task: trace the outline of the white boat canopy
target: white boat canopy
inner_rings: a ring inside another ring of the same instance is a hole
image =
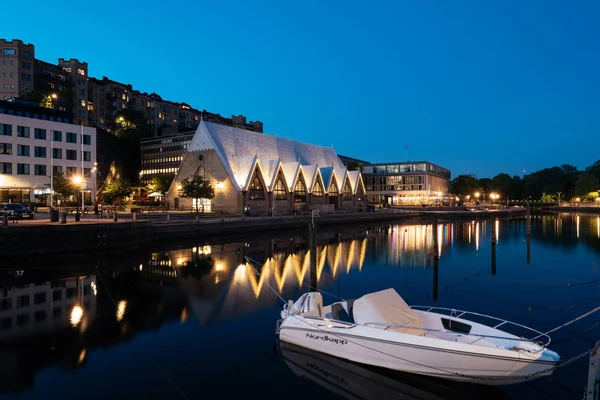
[[[357,324],[376,323],[386,325],[400,325],[418,329],[404,328],[389,328],[392,330],[410,334],[421,335],[423,326],[419,317],[408,305],[395,290],[390,288],[385,290],[368,294],[361,297],[354,302],[353,309],[353,313],[354,319]]]

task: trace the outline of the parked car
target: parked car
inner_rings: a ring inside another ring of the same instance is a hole
[[[23,205],[18,203],[0,203],[0,215],[7,215],[11,219],[22,219],[26,218],[30,219],[34,219],[34,212]]]

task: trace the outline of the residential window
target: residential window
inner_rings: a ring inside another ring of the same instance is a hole
[[[52,301],[58,301],[62,300],[62,291],[61,289],[57,289],[52,291]]]
[[[53,148],[52,151],[52,158],[55,159],[62,159],[62,149],[57,148]]]
[[[264,200],[265,198],[264,189],[262,184],[259,178],[257,176],[252,182],[250,186],[249,194],[249,198],[252,200]]]
[[[28,323],[30,318],[29,314],[19,314],[16,319],[17,325],[24,325]]]
[[[62,142],[62,132],[60,131],[52,131],[52,139],[53,141]]]
[[[274,191],[274,196],[276,200],[285,200],[287,197],[285,186],[281,178],[279,178],[275,186]]]
[[[29,138],[30,136],[30,129],[29,127],[17,126],[17,137]]]
[[[46,147],[35,146],[34,149],[34,156],[40,158],[46,158]]]
[[[17,166],[17,174],[20,175],[30,175],[30,165],[28,164],[24,164],[18,163]]]
[[[11,136],[12,136],[12,125],[8,124],[0,124],[0,135]]]
[[[62,166],[53,166],[53,173],[55,174],[62,173],[63,169],[62,171]]]
[[[76,175],[77,175],[77,167],[66,167],[66,176],[69,177]]]
[[[0,299],[0,311],[3,311],[12,309],[12,299],[10,298],[3,298],[5,299]]]
[[[317,181],[313,189],[313,196],[316,197],[323,197],[324,193],[323,188],[321,184],[321,182]]]
[[[91,135],[88,135],[84,134],[83,137],[83,144],[86,145],[91,145]]]
[[[34,165],[34,174],[38,176],[46,176],[46,165],[36,165],[38,164]]]
[[[29,295],[22,295],[17,297],[17,308],[20,308],[29,306],[30,302],[30,298]]]
[[[30,147],[31,146],[18,144],[17,147],[17,155],[20,156],[30,156]]]
[[[0,173],[5,174],[12,174],[12,163],[8,163],[4,162],[5,163],[0,162]]]
[[[67,132],[66,135],[66,142],[69,143],[77,143],[77,134],[75,133]]]
[[[89,168],[84,168],[84,178],[91,178],[91,169]]]
[[[34,128],[34,137],[35,139],[39,139],[46,140],[46,129]]]
[[[91,161],[91,152],[87,151],[84,151],[83,154],[83,160],[86,161]]]
[[[8,143],[0,143],[0,154],[7,155],[12,155],[12,144]]]
[[[34,304],[41,304],[46,303],[46,292],[41,292],[39,293],[35,293],[34,296]]]
[[[85,117],[85,110],[78,110],[78,116],[83,117]]]
[[[75,150],[66,150],[66,159],[69,160],[77,160],[77,151]]]

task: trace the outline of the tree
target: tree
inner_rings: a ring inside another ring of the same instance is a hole
[[[348,162],[346,165],[348,171],[363,171],[363,169],[362,165],[357,162],[350,161],[352,162]]]
[[[151,137],[153,133],[153,126],[147,122],[145,115],[141,111],[132,109],[124,109],[116,113],[114,123],[117,128],[116,130],[119,137],[137,142],[141,139]]]
[[[461,196],[472,195],[476,192],[482,191],[482,188],[477,178],[472,174],[468,175],[460,175],[455,178],[451,182],[451,192],[452,194]]]
[[[586,172],[593,174],[596,178],[600,180],[600,159],[593,164],[592,165],[587,167],[586,170]]]
[[[72,196],[76,194],[78,190],[77,186],[61,172],[55,172],[53,175],[53,188],[54,192],[62,197],[63,203],[65,202],[67,198]]]
[[[113,179],[106,187],[102,193],[108,203],[114,203],[118,199],[128,196],[131,192],[131,187],[129,182],[119,179]]]
[[[576,181],[575,186],[575,194],[582,197],[586,198],[593,198],[597,192],[600,186],[599,181],[593,174],[588,172],[585,172],[580,174]]]
[[[156,176],[152,178],[152,180],[147,187],[149,192],[155,192],[165,194],[168,190],[173,180],[173,177],[163,176]]]
[[[209,180],[204,180],[199,176],[193,176],[195,177],[184,179],[181,183],[181,188],[179,191],[179,196],[183,198],[191,198],[195,200],[196,206],[196,213],[200,210],[198,209],[200,199],[212,199],[214,196],[214,190],[210,184]]]

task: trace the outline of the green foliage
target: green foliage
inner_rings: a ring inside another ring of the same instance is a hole
[[[348,162],[346,165],[348,171],[361,171],[362,173],[363,167],[359,163],[355,162]]]
[[[472,174],[468,175],[460,175],[453,179],[450,184],[450,189],[452,194],[460,196],[472,195],[476,192],[481,192],[482,188],[480,184],[478,179]]]
[[[173,177],[163,176],[155,176],[149,184],[148,183],[147,189],[150,193],[157,192],[163,194],[167,192],[173,180]]]
[[[118,199],[129,196],[132,190],[129,182],[119,179],[113,179],[106,187],[102,193],[108,203],[114,203]]]
[[[199,176],[195,176],[191,178],[185,179],[181,182],[181,188],[179,192],[179,196],[183,198],[202,199],[212,199],[214,196],[214,190],[210,184],[209,180],[204,180]],[[198,211],[198,201],[196,201],[196,211]]]
[[[114,122],[117,127],[117,135],[122,138],[137,141],[144,138],[151,137],[153,133],[153,126],[147,122],[145,115],[141,111],[132,109],[123,109],[116,114]]]
[[[588,172],[584,172],[579,175],[576,181],[575,186],[575,195],[583,197],[591,197],[588,194],[597,192],[600,185],[598,179],[592,173]]]
[[[541,197],[541,201],[544,202],[549,203],[558,201],[557,200],[557,195],[553,194],[546,194]]]
[[[586,168],[586,172],[593,174],[596,178],[600,180],[600,160],[598,160],[591,165]]]
[[[55,193],[60,195],[64,198],[70,197],[78,192],[78,187],[71,180],[64,176],[63,172],[55,172],[53,175],[53,189]]]
[[[54,108],[53,101],[50,95],[46,94],[45,95],[44,94],[39,102],[40,107],[53,109]]]

